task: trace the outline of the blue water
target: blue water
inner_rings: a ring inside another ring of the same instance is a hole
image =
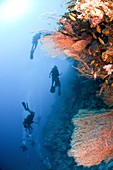
[[[46,30],[52,30],[57,26],[55,20],[42,19],[41,16],[44,12],[55,11],[60,14],[63,10],[60,5],[60,0],[55,3],[55,1],[46,1],[46,0],[38,2],[37,0],[32,0],[32,7],[28,13],[22,17],[13,21],[6,20],[2,18],[0,12],[0,24],[1,22],[0,31],[0,168],[3,170],[46,170],[46,166],[43,164],[43,160],[48,156],[49,156],[47,151],[43,146],[42,129],[43,129],[49,113],[50,113],[51,107],[55,100],[55,95],[49,93],[51,81],[49,78],[49,73],[54,65],[58,66],[61,72],[65,72],[69,65],[69,63],[63,60],[49,58],[44,52],[41,48],[40,43],[37,48],[34,55],[34,59],[32,60],[29,59],[32,38],[33,34],[31,32],[38,29]],[[33,139],[35,142],[35,146],[30,146],[29,142],[27,143],[28,149],[25,153],[20,148],[20,147],[24,139],[26,141],[28,140],[25,134],[25,130],[22,124],[24,118],[27,114],[24,110],[21,104],[22,101],[28,102],[31,109],[36,113],[35,118],[36,122],[40,115],[41,120],[39,125],[33,124]],[[0,7],[6,1],[0,1]],[[52,23],[52,26],[48,25],[48,21]]]

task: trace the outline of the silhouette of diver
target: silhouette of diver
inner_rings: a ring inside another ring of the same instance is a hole
[[[52,69],[50,73],[49,74],[49,78],[52,77],[52,83],[51,87],[50,92],[53,93],[55,92],[55,88],[58,87],[58,94],[60,97],[61,93],[61,84],[59,78],[59,77],[61,74],[60,75],[57,67],[56,64]]]
[[[53,33],[53,31],[39,31],[38,33],[33,36],[32,42],[32,46],[30,54],[30,59],[33,59],[33,55],[36,48],[37,48],[38,42],[39,39],[44,36],[52,35]]]
[[[41,33],[40,32],[38,33],[37,34],[33,36],[32,42],[32,46],[30,54],[30,59],[33,59],[33,55],[35,50],[37,47],[38,41],[41,37]]]
[[[23,152],[27,151],[28,149],[25,143],[25,141],[23,141],[23,144],[19,147],[21,148]]]
[[[31,125],[33,122],[34,124],[33,120],[35,113],[36,112],[31,111],[29,108],[27,103],[23,102],[22,103],[22,104],[25,110],[29,112],[30,114],[29,113],[25,119],[24,118],[23,124],[24,128],[28,129],[29,133],[31,133],[33,129]]]

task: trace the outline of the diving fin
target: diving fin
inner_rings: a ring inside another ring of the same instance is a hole
[[[50,92],[53,93],[55,92],[55,86],[51,86]]]
[[[22,102],[22,104],[25,110],[29,110],[28,109],[26,106],[25,102]]]

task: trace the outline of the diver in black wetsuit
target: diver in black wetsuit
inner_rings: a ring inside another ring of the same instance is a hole
[[[58,94],[60,97],[61,93],[61,84],[59,78],[59,77],[61,74],[60,75],[57,67],[56,64],[52,69],[49,75],[49,78],[52,77],[52,83],[51,87],[50,92],[53,93],[55,92],[55,88],[58,87]]]
[[[28,129],[29,133],[31,133],[33,129],[31,125],[33,122],[34,124],[33,120],[35,113],[36,112],[31,111],[29,108],[27,103],[23,102],[22,103],[22,104],[25,110],[29,112],[30,114],[29,113],[25,119],[24,118],[23,124],[24,128]]]

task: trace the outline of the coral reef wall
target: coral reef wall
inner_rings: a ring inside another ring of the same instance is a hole
[[[60,57],[73,59],[72,67],[76,73],[76,79],[73,79],[68,88],[70,89],[70,94],[64,96],[59,100],[57,100],[46,127],[45,134],[45,145],[52,154],[51,161],[55,170],[89,169],[94,170],[107,168],[106,169],[113,167],[112,158],[113,157],[112,153],[113,149],[112,145],[112,126],[113,90],[113,4],[112,0],[72,0],[67,3],[67,10],[58,21],[58,30],[54,31],[50,34],[40,39],[45,50],[50,57]]]
[[[111,107],[113,106],[113,4],[112,0],[72,0],[67,3],[67,10],[58,21],[58,31],[54,31],[52,35],[46,36],[41,39],[42,45],[48,53],[49,56],[54,57],[58,56],[67,58],[72,57],[77,62],[77,66],[73,65],[73,69],[74,68],[87,77],[96,79],[98,78],[102,79],[101,85],[97,95],[101,96],[105,103]]]
[[[108,109],[106,105],[103,103],[102,99],[96,96],[96,92],[98,89],[98,84],[99,82],[92,79],[88,79],[84,77],[79,77],[77,71],[73,78],[73,80],[68,82],[69,83],[67,89],[70,89],[63,97],[57,98],[52,110],[51,114],[49,115],[45,130],[44,131],[44,142],[45,146],[52,155],[51,160],[52,166],[54,170],[86,170],[84,169],[98,170],[104,167],[111,166],[107,163],[113,158],[112,151],[112,111]],[[74,69],[73,70],[75,73]]]

